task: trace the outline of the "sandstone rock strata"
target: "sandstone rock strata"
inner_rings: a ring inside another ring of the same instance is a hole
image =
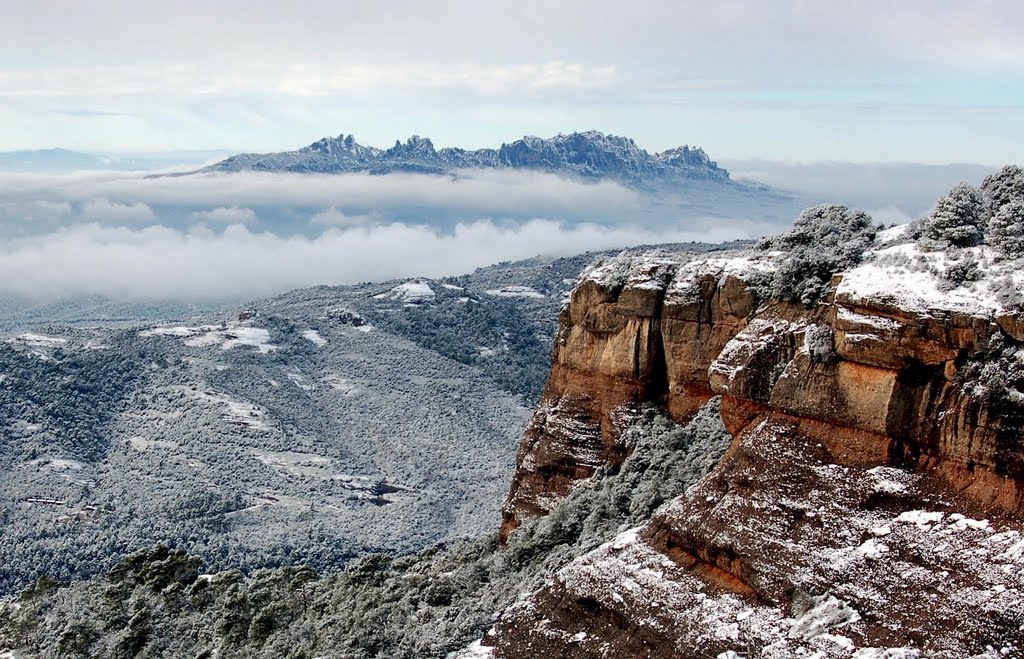
[[[941,304],[902,304],[887,295],[866,295],[836,277],[826,301],[812,309],[755,298],[758,264],[746,263],[746,275],[719,263],[634,265],[617,279],[601,272],[582,281],[565,312],[545,401],[526,436],[505,514],[505,535],[527,516],[542,514],[600,465],[620,463],[625,454],[617,441],[626,408],[651,401],[682,422],[712,395],[722,395],[722,416],[735,441],[724,459],[701,484],[663,509],[648,523],[572,563],[549,585],[503,613],[490,640],[498,657],[555,656],[714,657],[718,656],[849,657],[856,647],[864,656],[937,657],[1020,656],[1024,649],[1024,452],[1020,421],[986,394],[988,383],[970,379],[994,339],[1013,345],[1023,338],[1016,315]],[[563,418],[579,424],[566,434]]]

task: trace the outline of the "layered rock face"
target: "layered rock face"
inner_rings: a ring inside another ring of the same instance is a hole
[[[552,372],[535,416],[527,430],[518,452],[516,474],[503,510],[502,540],[526,518],[548,513],[580,481],[590,477],[600,465],[620,465],[627,451],[618,438],[638,404],[655,403],[667,407],[678,421],[688,419],[712,396],[706,371],[726,343],[743,328],[755,305],[752,290],[740,279],[727,274],[728,261],[701,262],[689,268],[672,259],[641,259],[595,270],[577,286],[562,313],[560,329],[554,345]]]
[[[583,280],[566,309],[545,403],[523,441],[515,482],[505,507],[505,534],[525,517],[543,513],[600,465],[621,460],[616,423],[630,405],[650,401],[681,422],[712,395],[722,396],[722,416],[735,441],[724,459],[697,487],[659,511],[654,519],[563,568],[551,584],[504,612],[490,637],[496,656],[793,657],[966,657],[1024,656],[1024,454],[1019,420],[1000,407],[972,366],[985,360],[992,342],[1013,346],[1017,341],[1015,316],[930,298],[918,305],[860,284],[861,272],[835,278],[827,300],[813,309],[753,297],[758,271],[771,264],[723,259],[704,263],[636,262],[612,274],[598,270]],[[557,424],[562,409],[572,409],[581,437],[592,437],[585,463],[572,461],[578,446],[567,422]]]

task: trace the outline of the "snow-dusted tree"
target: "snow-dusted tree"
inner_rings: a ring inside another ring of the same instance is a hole
[[[994,217],[1003,207],[1013,200],[1024,201],[1024,173],[1019,166],[1009,165],[1004,167],[1000,171],[985,178],[979,189],[984,201],[986,218]]]
[[[984,215],[984,204],[981,194],[972,185],[962,182],[952,188],[949,193],[939,199],[934,210],[924,223],[924,235],[929,239],[960,247],[980,244],[982,236]]]
[[[789,252],[789,257],[781,265],[772,282],[771,296],[801,302],[807,305],[815,304],[827,289],[827,285],[833,274],[857,265],[861,260],[868,245],[874,241],[877,227],[867,213],[850,209],[844,205],[826,204],[803,210],[790,231],[766,243],[765,247]]]
[[[1024,255],[1024,198],[1013,199],[1002,205],[989,222],[989,234],[988,241],[991,245],[1005,256],[1014,257]]]

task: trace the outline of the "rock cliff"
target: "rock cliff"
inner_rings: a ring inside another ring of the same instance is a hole
[[[562,314],[550,382],[518,454],[517,469],[504,509],[503,540],[526,518],[543,514],[603,464],[614,468],[627,454],[618,437],[631,409],[652,402],[679,423],[686,422],[711,396],[721,396],[722,416],[734,442],[723,460],[700,484],[659,511],[651,521],[571,563],[549,585],[505,611],[487,639],[497,657],[559,656],[730,657],[951,657],[1020,656],[1024,649],[1024,451],[1021,436],[1020,392],[1000,384],[992,368],[999,354],[1019,361],[1020,315],[1005,310],[984,285],[958,291],[888,252],[915,252],[913,243],[879,248],[862,266],[834,277],[823,300],[811,308],[770,298],[763,283],[783,255],[765,252],[696,261],[667,256],[622,258],[585,273]]]

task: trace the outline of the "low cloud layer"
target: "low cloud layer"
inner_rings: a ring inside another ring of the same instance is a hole
[[[90,172],[56,175],[0,173],[0,293],[51,298],[95,293],[118,298],[196,300],[243,299],[279,293],[291,288],[418,276],[454,275],[501,261],[543,255],[556,256],[645,244],[694,241],[715,242],[777,233],[789,225],[801,207],[820,201],[839,201],[870,210],[881,223],[904,222],[922,210],[917,203],[944,193],[946,186],[933,187],[937,173],[957,177],[966,172],[913,168],[882,168],[884,174],[900,174],[902,188],[916,192],[909,206],[893,187],[879,186],[880,172],[832,165],[788,166],[745,162],[738,172],[776,173],[775,184],[805,188],[807,199],[778,202],[720,191],[713,195],[676,187],[654,196],[610,182],[586,183],[535,172],[465,172],[456,177],[416,175],[315,175],[246,173],[149,178],[138,172]],[[825,188],[843,193],[826,197]]]
[[[587,224],[568,226],[549,220],[536,220],[517,225],[501,226],[488,220],[459,224],[451,233],[402,223],[328,230],[314,238],[257,233],[238,223],[218,232],[202,226],[183,231],[162,226],[138,229],[87,224],[0,244],[0,293],[54,298],[68,295],[97,294],[125,298],[212,300],[264,296],[299,287],[418,276],[456,275],[503,260],[526,258],[541,254],[556,256],[634,245],[696,240],[713,242],[764,233],[765,225],[723,220],[710,220],[702,230],[653,231],[628,227],[611,228]]]
[[[321,225],[344,224],[344,218],[358,218],[375,213],[390,219],[448,217],[464,220],[482,217],[554,217],[584,221],[619,220],[640,214],[644,200],[634,191],[612,182],[585,183],[536,172],[508,171],[472,171],[453,176],[402,175],[374,176],[363,174],[335,175],[287,174],[249,172],[183,176],[149,177],[140,173],[106,172],[82,172],[52,175],[0,172],[0,222],[21,222],[26,218],[25,205],[44,202],[50,215],[71,203],[82,220],[117,224],[158,223],[153,209],[175,209],[195,219],[222,223],[253,222],[262,209],[271,209],[271,215],[293,217],[297,211],[308,211],[305,220],[314,218]]]
[[[248,208],[241,208],[237,206],[220,207],[205,211],[195,211],[190,215],[197,220],[226,224],[250,223],[256,220],[256,215],[254,211]]]

